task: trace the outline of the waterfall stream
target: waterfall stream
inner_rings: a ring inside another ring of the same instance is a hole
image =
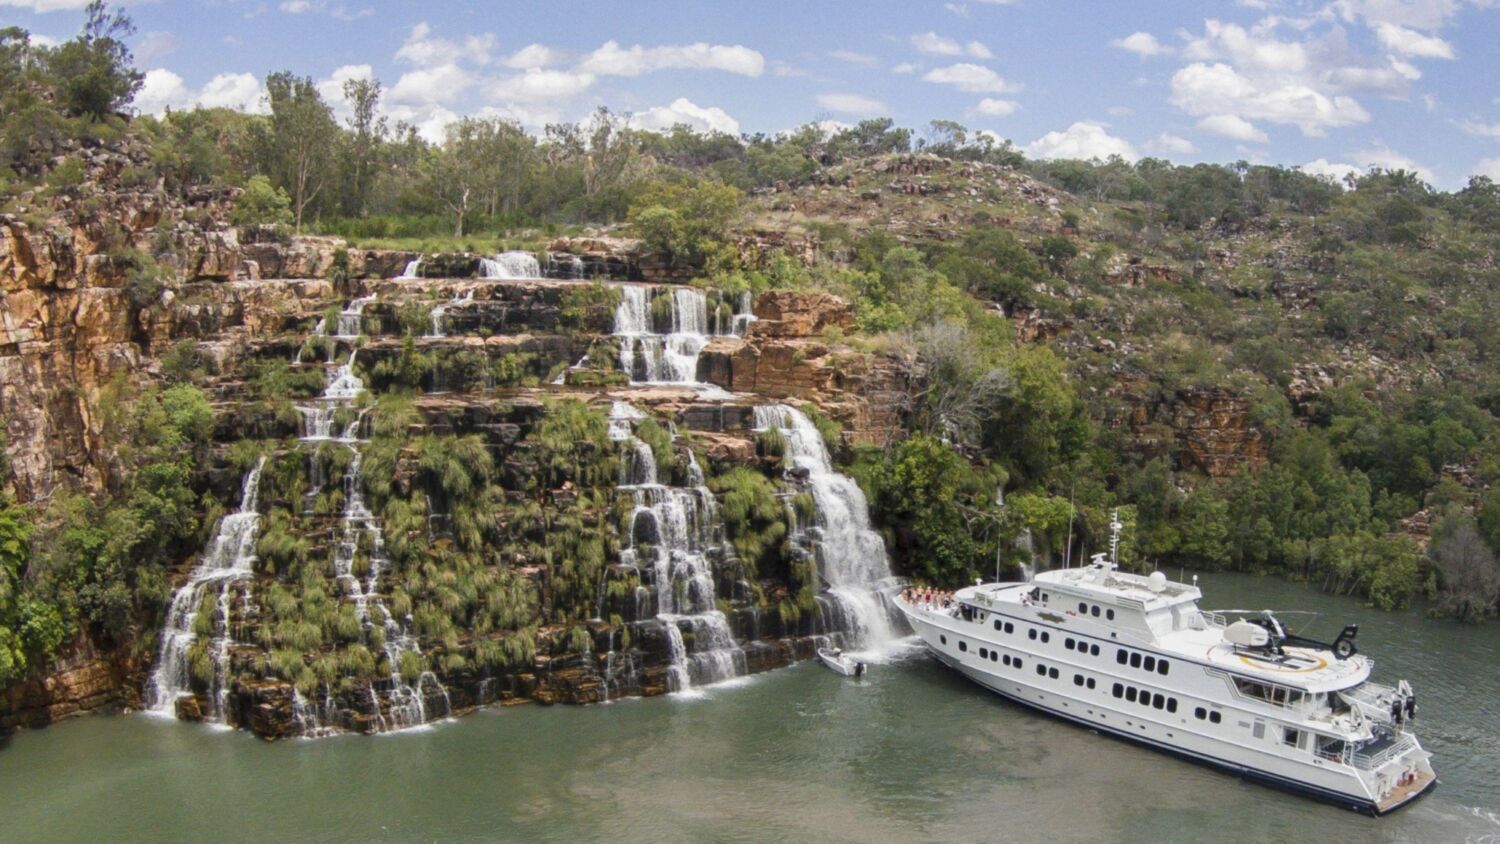
[[[474,290],[470,289],[455,294],[453,298],[436,306],[430,311],[431,328],[428,337],[441,338],[445,337],[447,328],[446,319],[447,314],[450,309],[473,302],[474,298]]]
[[[625,402],[615,402],[610,417],[610,436],[626,448],[618,489],[632,497],[633,505],[625,548],[621,552],[622,564],[651,572],[656,610],[668,640],[670,686],[673,691],[686,691],[697,685],[717,682],[748,673],[745,655],[733,636],[724,613],[718,609],[711,552],[725,550],[716,503],[694,458],[689,467],[688,487],[674,487],[658,479],[656,456],[650,446],[635,436],[631,425],[643,415]]]
[[[197,638],[194,627],[204,594],[211,585],[217,584],[220,590],[215,619],[211,656],[215,669],[210,698],[212,710],[204,715],[209,722],[223,723],[228,693],[229,649],[232,643],[230,624],[230,599],[234,586],[252,575],[260,517],[257,511],[259,482],[265,461],[263,456],[242,480],[240,505],[235,512],[222,517],[214,539],[186,583],[174,593],[162,633],[158,663],[147,685],[148,706],[152,711],[173,714],[178,699],[191,693],[188,651]]]
[[[892,577],[884,541],[870,526],[867,501],[860,487],[850,478],[834,470],[820,431],[804,413],[783,404],[755,407],[756,430],[779,430],[786,442],[786,458],[791,465],[806,472],[807,483],[816,505],[817,522],[812,534],[819,571],[851,630],[847,631],[864,648],[880,649],[893,639],[889,617],[880,593]]]
[[[481,277],[486,279],[503,280],[514,280],[537,279],[542,277],[540,265],[535,256],[529,252],[519,251],[507,251],[481,260]]]
[[[741,298],[739,310],[726,325],[716,307],[711,318],[707,297],[703,291],[687,287],[664,289],[635,285],[620,285],[621,300],[615,311],[613,332],[620,342],[619,362],[622,370],[629,374],[632,384],[679,385],[711,389],[697,380],[698,355],[714,336],[737,337],[754,317],[748,313],[749,295]],[[658,310],[665,311],[666,334],[657,330]]]

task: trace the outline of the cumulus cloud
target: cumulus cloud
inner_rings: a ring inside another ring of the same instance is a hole
[[[910,41],[918,51],[929,54],[949,56],[969,56],[982,59],[992,58],[993,54],[986,45],[978,41],[970,41],[965,44],[953,39],[942,36],[930,31],[911,36]]]
[[[1381,23],[1376,28],[1376,33],[1380,42],[1389,49],[1404,56],[1425,58],[1454,59],[1455,55],[1452,46],[1440,37],[1433,35],[1425,35],[1419,32],[1389,23]]]
[[[877,99],[850,93],[831,93],[819,95],[816,99],[818,106],[829,111],[858,115],[871,115],[888,113],[889,108],[885,103]]]
[[[993,117],[1003,117],[1008,116],[1020,109],[1019,103],[1009,100],[987,97],[980,100],[973,110],[976,114]]]
[[[477,82],[471,73],[452,62],[405,72],[390,89],[388,96],[391,102],[413,104],[448,104],[456,101]]]
[[[489,96],[497,101],[532,102],[567,99],[580,94],[591,86],[595,80],[594,74],[569,71],[540,69],[528,69],[524,73],[494,81],[489,88]]]
[[[917,65],[912,63],[900,63],[891,68],[892,73],[900,75],[908,75],[913,73],[921,68]]]
[[[1151,149],[1167,155],[1191,155],[1197,152],[1196,146],[1188,139],[1168,133],[1163,133],[1148,145]]]
[[[1388,170],[1407,170],[1415,173],[1422,179],[1430,183],[1434,181],[1434,174],[1430,169],[1409,157],[1383,145],[1355,152],[1351,156],[1367,169],[1372,167]]]
[[[1474,175],[1479,175],[1486,176],[1496,181],[1500,181],[1500,157],[1481,159],[1476,165],[1474,171]]]
[[[1347,22],[1362,21],[1373,27],[1385,23],[1422,30],[1435,30],[1445,25],[1460,11],[1462,4],[1457,0],[1336,0],[1330,8]]]
[[[1020,86],[1007,82],[994,71],[986,67],[970,63],[960,63],[933,69],[922,77],[925,81],[953,86],[961,91],[972,93],[1011,93],[1019,90]]]
[[[1160,43],[1154,35],[1146,32],[1136,32],[1128,36],[1110,41],[1111,45],[1135,54],[1144,58],[1170,53],[1170,49]]]
[[[519,50],[503,61],[507,67],[518,69],[527,69],[540,68],[559,63],[562,59],[561,53],[553,49],[537,43],[533,43]]]
[[[1341,184],[1350,176],[1357,176],[1362,172],[1361,168],[1351,164],[1339,162],[1331,162],[1325,158],[1319,158],[1300,166],[1299,169],[1308,174],[1327,178]]]
[[[671,128],[677,125],[686,125],[700,132],[722,132],[737,136],[740,131],[740,123],[720,107],[701,107],[685,98],[678,98],[667,106],[658,106],[636,114],[632,117],[632,122],[645,129],[662,130]]]
[[[673,45],[647,48],[640,45],[622,48],[617,41],[610,40],[584,58],[578,67],[580,71],[603,76],[635,76],[658,70],[673,69],[717,70],[753,77],[759,76],[764,72],[765,62],[763,55],[757,51],[740,45],[712,45],[702,42],[686,45]]]
[[[495,45],[495,37],[489,33],[468,35],[457,41],[434,36],[430,25],[424,21],[414,26],[395,55],[398,60],[421,67],[448,65],[461,61],[467,61],[477,64],[487,64]]]
[[[219,107],[251,113],[262,113],[266,111],[265,92],[258,79],[251,73],[220,73],[196,91],[189,88],[178,74],[166,69],[157,68],[146,72],[141,89],[134,100],[134,106],[143,113],[159,115],[169,109],[186,109],[194,107],[214,108]]]
[[[1297,126],[1307,136],[1321,136],[1329,129],[1367,123],[1371,117],[1356,96],[1367,94],[1404,98],[1422,70],[1406,59],[1441,57],[1447,43],[1402,26],[1398,21],[1372,20],[1388,51],[1384,56],[1361,56],[1350,47],[1345,31],[1329,16],[1294,19],[1271,16],[1250,27],[1208,19],[1201,34],[1189,35],[1181,53],[1187,63],[1172,76],[1170,101],[1186,112],[1201,117],[1228,113],[1249,121],[1259,120]]]
[[[1024,147],[1024,152],[1030,157],[1048,159],[1104,159],[1117,155],[1128,161],[1134,161],[1139,157],[1134,147],[1127,140],[1108,134],[1103,124],[1087,121],[1074,122],[1066,130],[1049,132]]]
[[[374,79],[374,72],[372,66],[368,64],[339,66],[330,77],[317,83],[317,88],[321,97],[330,105],[336,117],[340,119],[348,118],[351,114],[349,106],[344,97],[344,84],[349,81]]]
[[[1207,116],[1197,123],[1199,129],[1222,137],[1245,142],[1266,143],[1270,140],[1267,135],[1248,121],[1238,116],[1229,114]]]

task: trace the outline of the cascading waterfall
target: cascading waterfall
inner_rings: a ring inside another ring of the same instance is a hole
[[[243,479],[239,509],[221,519],[215,538],[186,583],[174,593],[166,619],[157,666],[148,684],[148,707],[154,711],[173,714],[178,698],[191,694],[188,650],[197,638],[193,628],[205,592],[212,584],[219,584],[220,590],[211,652],[215,670],[211,693],[212,712],[206,714],[206,721],[223,723],[228,692],[229,650],[232,640],[229,622],[231,592],[235,584],[252,576],[260,516],[257,511],[259,482],[265,461],[263,456]]]
[[[474,298],[474,290],[470,289],[455,294],[451,300],[435,306],[430,313],[431,328],[428,337],[441,338],[446,336],[446,315],[450,309],[473,302]]]
[[[500,280],[514,280],[537,279],[542,277],[541,268],[535,256],[529,252],[519,251],[507,251],[481,260],[481,277],[485,279]]]
[[[819,570],[830,594],[839,605],[855,639],[862,647],[881,648],[893,638],[889,618],[879,590],[888,585],[892,576],[884,540],[870,528],[867,500],[858,485],[850,478],[835,471],[820,432],[806,415],[784,404],[755,407],[756,431],[778,430],[786,441],[786,456],[792,465],[806,472],[817,515],[814,539]]]
[[[379,589],[381,578],[389,568],[382,528],[364,500],[362,440],[360,434],[365,411],[357,412],[336,440],[331,434],[338,411],[349,412],[365,386],[354,370],[358,349],[351,351],[348,361],[335,369],[316,405],[297,408],[305,420],[303,442],[337,441],[349,449],[352,455],[344,476],[344,506],[332,559],[335,578],[341,594],[353,603],[362,631],[362,638],[368,641],[374,628],[380,627],[383,651],[390,668],[384,708],[372,687],[370,715],[380,732],[424,725],[430,718],[427,698],[442,698],[441,716],[452,711],[446,690],[431,671],[418,671],[414,683],[405,679],[414,669],[403,670],[403,662],[421,661],[421,649],[405,624],[390,612]],[[333,731],[326,723],[335,708],[327,698],[321,708],[312,707],[298,694],[294,696],[294,714],[305,735],[316,736]],[[368,548],[368,566],[363,581],[355,574],[355,560],[362,543]]]
[[[411,261],[406,264],[401,274],[397,276],[397,280],[412,280],[420,278],[420,269],[423,258],[419,257]]]
[[[616,402],[610,416],[610,436],[629,450],[622,467],[618,489],[631,495],[634,505],[626,547],[620,552],[623,565],[651,570],[658,619],[662,620],[669,647],[669,681],[673,691],[686,691],[697,685],[721,681],[747,673],[746,655],[735,640],[723,612],[719,611],[709,551],[724,548],[716,503],[694,459],[689,467],[689,487],[672,487],[658,480],[656,457],[649,445],[632,434],[632,422],[643,415],[625,402]],[[691,645],[683,633],[691,633]]]
[[[641,285],[621,285],[621,300],[615,311],[613,334],[620,339],[619,364],[635,384],[666,384],[705,387],[697,381],[698,356],[713,336],[737,336],[753,317],[743,313],[737,314],[724,326],[716,308],[711,322],[707,298],[702,290],[679,286],[664,293]],[[666,298],[670,329],[664,334],[658,332],[653,314],[653,295]],[[747,310],[748,295],[741,300],[741,310]]]
[[[348,340],[358,336],[362,329],[362,312],[364,307],[375,300],[375,296],[367,296],[354,299],[338,316],[337,327],[337,338]]]

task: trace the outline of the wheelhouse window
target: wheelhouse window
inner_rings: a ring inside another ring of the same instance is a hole
[[[1286,746],[1293,747],[1301,747],[1303,733],[1301,730],[1290,728],[1283,728],[1283,742]]]
[[[1301,691],[1270,683],[1262,682],[1241,677],[1234,677],[1233,681],[1236,689],[1242,696],[1267,702],[1277,706],[1291,706],[1300,702],[1302,695]]]

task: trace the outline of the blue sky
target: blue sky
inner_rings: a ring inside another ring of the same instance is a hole
[[[201,103],[261,110],[261,79],[280,68],[315,77],[335,100],[341,79],[371,74],[385,85],[387,112],[436,138],[445,122],[466,114],[505,115],[532,127],[584,117],[598,103],[632,114],[638,124],[655,127],[681,122],[733,131],[776,132],[811,121],[849,122],[882,115],[916,128],[942,117],[1007,138],[1034,156],[1154,155],[1180,162],[1243,160],[1294,165],[1333,175],[1374,165],[1415,169],[1442,188],[1460,187],[1473,172],[1500,178],[1500,0],[1226,0],[1219,2],[975,0],[844,3],[579,2],[518,3],[382,2],[375,0],[164,0],[129,4],[139,29],[133,48],[149,79],[138,102],[144,112]],[[74,34],[86,0],[0,0],[0,20],[53,39]]]

